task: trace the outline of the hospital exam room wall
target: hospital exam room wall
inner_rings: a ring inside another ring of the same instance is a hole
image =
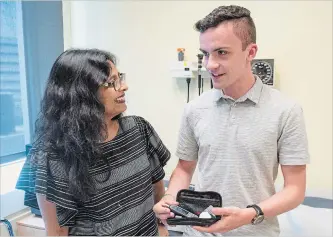
[[[290,1],[286,2],[274,1],[156,1],[64,1],[64,35],[66,47],[94,47],[108,50],[117,55],[120,70],[126,73],[129,90],[127,94],[128,104],[128,114],[134,114],[142,116],[151,122],[173,155],[166,168],[167,176],[170,176],[178,160],[174,155],[181,115],[186,101],[187,88],[185,80],[172,79],[169,70],[170,62],[177,59],[177,47],[185,47],[187,59],[196,61],[199,46],[198,35],[193,28],[194,23],[219,5],[238,4],[248,8],[252,13],[257,29],[257,42],[260,47],[256,58],[274,58],[277,83],[277,88],[284,93],[297,100],[303,106],[308,134],[311,159],[311,164],[308,169],[308,187],[316,188],[332,189],[332,3],[315,1]],[[197,97],[197,80],[191,82],[190,99]],[[281,173],[278,182],[282,182]],[[205,90],[210,87],[206,83]]]

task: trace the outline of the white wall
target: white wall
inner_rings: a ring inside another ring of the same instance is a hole
[[[309,167],[308,186],[319,188],[332,188],[332,8],[332,2],[306,1],[290,1],[286,2],[274,1],[246,1],[242,2],[234,1],[130,1],[75,1],[64,5],[64,24],[66,45],[76,47],[95,47],[109,50],[118,56],[120,69],[127,73],[129,88],[128,97],[129,113],[143,116],[152,123],[173,154],[175,150],[180,119],[183,107],[186,102],[186,81],[171,79],[168,69],[171,61],[177,59],[176,47],[185,47],[188,60],[197,60],[196,55],[198,51],[198,33],[193,30],[194,23],[219,5],[226,4],[237,4],[242,5],[250,9],[257,26],[257,42],[259,46],[258,58],[274,58],[279,89],[300,102],[304,109],[309,140],[312,163]],[[167,167],[167,174],[170,175],[177,161],[174,155]],[[196,80],[192,84],[191,98],[197,95]]]

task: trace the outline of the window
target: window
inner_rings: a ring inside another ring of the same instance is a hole
[[[30,143],[28,106],[27,99],[27,91],[25,67],[22,21],[22,6],[20,1],[1,1],[0,4],[1,13],[0,28],[0,103],[1,110],[0,115],[0,162],[5,163],[25,156],[25,145]]]
[[[0,191],[0,215],[1,219],[21,210],[25,207],[23,200],[24,192],[20,190],[15,190],[16,181],[24,162],[25,154],[25,145],[30,143],[30,135],[33,135],[34,126],[39,110],[39,106],[46,83],[47,78],[53,63],[64,49],[63,37],[62,12],[62,1],[0,1],[0,9],[1,13],[0,24],[0,94],[0,169],[1,176]],[[21,158],[18,162],[10,162]]]

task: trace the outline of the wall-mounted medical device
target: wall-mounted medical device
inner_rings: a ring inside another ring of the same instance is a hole
[[[171,72],[171,77],[173,78],[182,79],[186,79],[188,89],[187,92],[187,102],[189,102],[189,91],[191,79],[197,78],[198,80],[198,88],[199,96],[203,91],[204,79],[209,79],[211,82],[211,88],[213,87],[210,75],[207,71],[202,65],[203,56],[204,55],[199,53],[197,56],[197,61],[190,61],[186,60],[185,53],[185,48],[177,48],[178,60],[179,61],[176,61],[172,62],[170,70]]]
[[[274,59],[253,59],[251,63],[252,69],[253,74],[257,75],[262,81],[265,84],[270,86],[274,86]]]
[[[171,70],[171,76],[172,78],[181,79],[186,79],[187,84],[188,87],[187,102],[189,101],[189,90],[191,79],[199,78],[198,79],[198,84],[199,96],[203,91],[204,78],[205,79],[209,79],[210,81],[210,75],[204,67],[200,63],[192,61],[173,61],[171,65],[170,72]]]
[[[198,62],[188,61],[175,61],[171,63],[170,71],[171,73],[171,77],[174,78],[184,79],[189,78],[197,78],[198,74]],[[207,70],[203,67],[200,70],[201,78],[208,79],[210,79],[210,75]]]
[[[196,66],[195,62],[187,61],[173,61],[171,67],[171,74],[172,78],[184,78],[182,79],[191,78],[195,78],[195,71],[197,71],[197,64]]]
[[[202,64],[203,54],[199,54],[197,55],[198,59],[198,74],[197,72],[198,76],[198,87],[199,97],[200,95],[203,91],[203,85],[202,70]]]

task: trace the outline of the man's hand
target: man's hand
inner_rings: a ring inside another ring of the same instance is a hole
[[[161,220],[164,225],[167,225],[166,220],[167,218],[174,217],[174,215],[167,206],[170,205],[178,205],[179,203],[174,200],[173,196],[169,195],[165,195],[159,202],[154,205],[153,210],[158,218]]]
[[[255,217],[256,213],[254,209],[252,208],[247,208],[243,209],[235,207],[230,207],[226,208],[213,208],[212,211],[213,214],[222,216],[220,220],[212,225],[208,227],[203,227],[195,226],[192,228],[198,230],[196,231],[211,233],[224,233],[242,226],[248,224],[250,224],[252,219]]]

